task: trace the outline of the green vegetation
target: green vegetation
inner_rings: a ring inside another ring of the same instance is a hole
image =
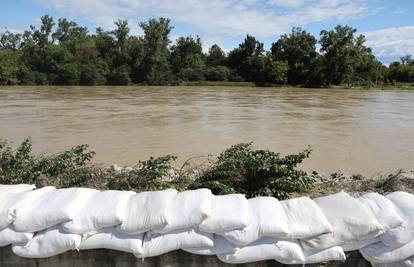
[[[353,175],[345,179],[332,179],[325,181],[314,182],[310,188],[305,191],[307,195],[313,198],[327,195],[337,193],[341,191],[349,192],[354,195],[360,195],[369,192],[376,192],[382,194],[399,191],[403,191],[411,193],[414,193],[414,181],[412,173],[407,175],[404,171],[400,170],[395,173],[390,174],[386,176],[381,176],[374,178],[367,178],[359,174]],[[293,197],[300,196],[304,194],[303,192],[295,192],[290,195]]]
[[[104,190],[109,189],[143,191],[175,188],[179,191],[200,188],[210,188],[214,194],[242,193],[248,197],[261,196],[272,196],[282,199],[304,195],[315,197],[335,193],[342,190],[357,194],[365,192],[376,192],[383,193],[401,190],[414,193],[414,172],[406,175],[402,172],[375,179],[368,179],[360,175],[354,175],[350,177],[332,177],[320,179],[297,168],[312,152],[309,148],[297,154],[284,156],[268,150],[254,150],[251,143],[234,145],[224,151],[214,161],[204,161],[200,163],[190,163],[194,159],[190,159],[179,169],[172,168],[172,163],[176,160],[176,156],[168,155],[139,162],[136,166],[118,169],[92,165],[91,161],[95,153],[89,150],[88,145],[79,145],[67,151],[48,156],[44,155],[34,156],[30,139],[25,139],[16,150],[6,141],[0,141],[0,184],[34,183],[38,187],[52,185],[58,188],[75,187],[90,187]]]
[[[291,193],[308,189],[312,183],[306,172],[296,169],[297,165],[301,163],[305,159],[309,157],[312,150],[308,149],[296,155],[290,155],[282,158],[280,154],[267,150],[253,150],[251,143],[244,144],[242,143],[233,146],[221,153],[218,157],[216,162],[209,168],[194,182],[193,187],[207,187],[217,194],[235,193],[237,192],[245,194],[249,198],[260,195],[270,195],[279,198],[286,198]]]
[[[395,62],[386,67],[374,57],[370,48],[365,46],[365,36],[356,34],[356,29],[339,25],[333,29],[321,31],[319,40],[301,28],[293,28],[291,33],[283,35],[273,43],[270,51],[265,51],[262,43],[249,34],[239,46],[226,53],[216,44],[210,47],[207,53],[203,52],[202,41],[198,36],[179,37],[173,45],[170,39],[171,27],[170,20],[164,18],[152,19],[138,24],[143,32],[142,36],[130,35],[130,27],[125,19],[116,21],[114,30],[108,32],[98,27],[93,34],[86,28],[66,19],[55,20],[46,14],[41,19],[40,29],[32,26],[22,34],[6,31],[0,34],[0,85],[117,85],[140,84],[156,85],[197,84],[217,84],[230,85],[241,82],[245,84],[268,85],[285,85],[323,87],[340,85],[370,87],[385,87],[400,88],[394,84],[407,83],[414,83],[414,62],[409,55],[401,58],[401,62]],[[319,52],[317,48],[318,42],[320,46]]]
[[[221,194],[239,192],[251,197],[258,195],[267,195],[285,198],[291,193],[305,190],[311,187],[312,181],[305,172],[296,169],[296,166],[309,156],[311,151],[308,149],[296,155],[282,157],[277,153],[266,150],[253,150],[251,144],[241,144],[235,145],[221,153],[215,162],[200,169],[196,172],[185,170],[185,166],[179,170],[173,168],[171,164],[177,157],[169,155],[140,162],[134,167],[116,171],[110,168],[95,166],[90,164],[94,154],[86,145],[81,145],[64,152],[49,156],[41,155],[36,157],[32,155],[32,148],[30,139],[26,139],[15,151],[8,142],[2,141],[0,147],[0,184],[34,183],[38,186],[52,185],[59,188],[79,186],[92,187],[100,189],[134,190],[139,191],[163,189],[172,187],[181,190],[200,188],[211,188],[214,193]]]

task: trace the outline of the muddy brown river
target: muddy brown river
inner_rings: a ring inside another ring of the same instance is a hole
[[[16,145],[26,137],[32,137],[35,153],[54,153],[85,142],[97,153],[94,163],[113,164],[131,164],[149,157],[170,154],[178,155],[177,167],[189,157],[216,154],[232,144],[253,141],[257,148],[267,148],[284,154],[297,152],[310,145],[315,151],[303,165],[305,170],[320,170],[326,173],[340,169],[347,173],[360,173],[371,176],[396,170],[400,168],[414,169],[414,92],[404,91],[371,91],[321,89],[207,87],[0,87],[0,138],[12,140]]]

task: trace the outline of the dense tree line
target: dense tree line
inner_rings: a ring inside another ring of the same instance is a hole
[[[318,86],[363,84],[367,85],[388,82],[414,82],[414,63],[410,56],[403,57],[400,62],[394,62],[389,67],[385,66],[375,58],[370,48],[365,46],[365,36],[356,34],[356,29],[340,25],[329,31],[321,31],[319,41],[309,33],[300,28],[293,28],[291,33],[282,35],[271,47],[270,51],[265,51],[264,45],[253,36],[248,35],[238,47],[226,53],[217,45],[210,47],[207,53],[203,52],[202,42],[199,37],[179,37],[173,45],[170,38],[172,27],[169,20],[164,18],[154,19],[139,23],[143,36],[130,35],[130,28],[126,20],[116,20],[114,30],[108,32],[99,27],[92,35],[86,28],[66,19],[55,20],[46,14],[41,19],[40,29],[32,26],[22,34],[6,31],[0,35],[0,85],[89,85],[164,84],[177,84],[190,81],[245,81],[260,84],[284,84]],[[317,48],[318,42],[320,47],[319,52]]]

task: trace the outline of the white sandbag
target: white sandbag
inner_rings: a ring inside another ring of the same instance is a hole
[[[143,257],[151,257],[161,255],[175,250],[187,248],[206,248],[214,246],[214,239],[212,234],[203,233],[197,230],[193,229],[185,229],[183,230],[176,230],[169,233],[163,234],[149,232],[145,234],[143,245]]]
[[[375,263],[371,262],[372,267],[414,267],[414,257],[412,257],[403,261],[390,263]]]
[[[333,228],[333,234],[324,234],[317,237],[302,240],[302,245],[304,249],[310,250],[315,249],[319,250],[331,247],[359,241],[368,240],[372,239],[383,233],[383,228],[371,212],[360,202],[346,193],[342,192],[336,194],[314,199],[315,202],[323,212]]]
[[[81,242],[81,236],[76,234],[67,233],[60,227],[54,227],[44,231],[40,232],[35,235],[29,242],[20,244],[12,244],[12,251],[17,255],[21,257],[30,258],[45,258],[57,255],[65,252],[71,250],[76,250],[79,246]]]
[[[388,246],[381,242],[369,245],[359,250],[365,259],[371,262],[378,263],[391,263],[403,261],[413,256],[414,256],[414,240],[398,248],[395,248]]]
[[[205,247],[187,248],[183,248],[184,251],[194,254],[201,255],[214,255],[226,253],[233,253],[238,249],[237,245],[234,244],[230,242],[226,239],[218,235],[214,235],[214,246],[212,247]]]
[[[25,243],[29,241],[33,236],[33,233],[19,232],[18,232],[11,226],[7,227],[7,228],[0,230],[0,247],[8,246],[9,245],[15,243]]]
[[[383,226],[384,230],[392,229],[397,227],[401,225],[404,221],[399,214],[395,205],[390,200],[383,196],[377,193],[367,193],[357,199],[366,206],[372,213],[381,225]]]
[[[386,197],[394,203],[398,210],[399,215],[401,216],[404,221],[401,225],[393,229],[389,230],[380,237],[381,241],[385,244],[392,247],[399,247],[404,245],[414,240],[414,195],[409,193],[403,192],[395,192],[387,195]]]
[[[346,257],[344,252],[342,248],[338,246],[336,246],[331,248],[316,252],[312,251],[306,251],[305,249],[304,254],[305,260],[302,264],[311,264],[327,262],[336,261],[345,261]]]
[[[248,200],[249,208],[249,223],[247,227],[241,230],[235,230],[218,234],[221,235],[231,242],[237,245],[244,246],[254,242],[265,236],[278,237],[287,237],[290,233],[288,227],[288,223],[286,215],[283,208],[278,200],[272,197],[259,197]]]
[[[164,228],[168,224],[169,216],[169,208],[168,208],[177,192],[174,188],[162,191],[144,192],[135,194],[130,197],[127,207],[125,221],[119,227],[120,231],[130,234],[137,234],[146,232],[150,230],[155,230]]]
[[[14,185],[0,185],[0,197],[5,194],[16,193],[23,192],[33,190],[37,187],[35,185],[25,184],[16,184]]]
[[[38,189],[11,193],[0,196],[0,229],[6,228],[9,225],[15,220],[16,214],[16,208],[24,206],[28,206],[39,198],[44,194],[50,191],[56,190],[56,188],[51,186],[47,186],[49,187],[45,187]]]
[[[109,191],[95,192],[84,204],[79,207],[79,211],[77,212],[72,220],[63,224],[62,225],[65,231],[78,234],[83,234],[118,225],[125,221],[126,217],[126,210],[129,199],[136,192],[126,191],[121,191],[107,190]]]
[[[364,240],[351,242],[347,242],[346,244],[341,245],[342,249],[346,252],[359,250],[360,249],[371,244],[377,243],[381,241],[379,237],[375,237],[375,238]]]
[[[228,195],[212,196],[212,207],[211,216],[206,219],[199,225],[199,229],[204,232],[213,233],[218,233],[245,228],[249,223],[249,213],[248,202],[244,195],[238,194],[230,194]]]
[[[168,208],[170,213],[170,218],[168,223],[163,229],[155,230],[153,232],[163,233],[167,233],[176,230],[191,228],[199,224],[204,220],[211,215],[212,207],[212,195],[210,189],[200,189],[196,190],[193,190],[181,192],[175,195],[173,199]]]
[[[95,249],[100,249],[102,248],[116,250],[131,253],[138,257],[142,257],[142,252],[143,234],[133,235],[127,235],[120,232],[115,228],[108,228],[101,230],[97,233],[87,237],[83,239],[79,247],[80,250]]]
[[[17,231],[26,232],[35,232],[46,229],[59,224],[72,220],[77,212],[77,210],[95,194],[99,191],[93,189],[81,188],[70,188],[66,189],[54,190],[46,193],[28,205],[17,207],[15,210],[15,215],[16,217],[13,223],[14,226]]]
[[[236,264],[240,264],[260,261],[269,260],[273,259],[280,262],[288,264],[295,264],[304,262],[304,256],[301,248],[298,242],[291,240],[284,240],[276,238],[265,237],[249,245],[240,248],[232,253],[225,253],[217,255],[220,260],[226,263]]]
[[[289,237],[295,239],[307,238],[317,236],[323,234],[332,232],[332,227],[321,210],[316,204],[315,202],[308,197],[300,197],[287,200],[281,201],[280,202],[284,210],[288,220],[289,231],[290,231]]]

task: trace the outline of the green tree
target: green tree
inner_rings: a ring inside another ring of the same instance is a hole
[[[221,66],[226,64],[226,56],[224,51],[216,44],[215,44],[210,47],[210,48],[206,58],[206,62],[208,66],[213,67]]]
[[[131,81],[130,75],[131,71],[130,65],[131,61],[130,55],[128,47],[128,42],[130,37],[129,34],[130,29],[126,20],[119,20],[115,22],[116,29],[108,33],[112,36],[111,46],[112,44],[110,51],[111,55],[108,61],[110,67],[110,71],[108,75],[108,79],[107,83],[115,85],[128,85]]]
[[[170,60],[173,72],[178,80],[189,81],[204,80],[205,64],[205,60],[204,55],[202,51],[202,45],[201,40],[198,36],[195,40],[193,37],[189,36],[190,37],[182,37],[178,38],[176,44],[172,46],[171,51],[171,55]]]
[[[161,18],[157,19],[151,19],[146,22],[142,22],[139,24],[144,32],[143,44],[144,56],[135,76],[138,76],[140,81],[150,84],[167,84],[171,82],[172,78],[171,65],[170,67],[169,60],[170,52],[168,47],[170,43],[169,35],[172,29],[169,19]]]
[[[325,76],[328,84],[333,84],[337,85],[345,83],[351,84],[355,76],[358,66],[361,66],[361,62],[368,61],[371,54],[371,49],[365,47],[365,37],[362,35],[355,37],[356,29],[352,28],[353,27],[337,25],[334,30],[328,31],[325,30],[321,31],[321,37],[320,42],[321,46],[321,50],[325,59]]]
[[[114,31],[110,32],[114,35],[115,43],[117,50],[121,51],[125,49],[126,43],[128,39],[130,30],[128,25],[128,21],[126,20],[119,20],[115,22],[115,24],[117,27]]]
[[[264,48],[263,50],[264,45],[257,40],[254,36],[247,35],[243,42],[239,46],[239,47],[231,51],[228,56],[228,63],[229,67],[235,70],[244,80],[248,81],[257,82],[261,82],[261,79],[258,74],[257,70],[257,66],[263,65],[263,61],[264,61],[261,57],[263,56]]]
[[[265,81],[266,83],[277,84],[284,84],[288,82],[288,68],[289,70],[288,62],[286,61],[275,60],[270,57],[267,57],[265,68],[264,67]]]
[[[206,79],[210,81],[226,81],[229,77],[231,73],[230,69],[228,67],[224,66],[216,66],[214,67],[208,67],[206,71]]]
[[[389,70],[388,77],[391,81],[402,82],[414,82],[414,64],[412,58],[411,60],[411,55],[407,55],[405,56],[400,58],[400,62],[392,62],[389,67]]]
[[[293,28],[291,33],[282,35],[278,41],[272,44],[271,51],[274,60],[283,61],[287,61],[289,68],[287,76],[289,84],[308,84],[311,76],[312,64],[314,62],[317,55],[316,46],[317,41],[315,37],[300,28]]]
[[[60,44],[64,45],[68,47],[72,53],[75,52],[76,46],[78,42],[87,38],[88,32],[87,28],[78,26],[77,22],[69,21],[66,19],[58,19],[57,29],[51,34],[53,42],[57,41]]]
[[[19,83],[18,76],[19,70],[20,64],[21,66],[20,59],[20,53],[17,52],[11,49],[0,49],[0,85],[15,85]]]
[[[411,55],[409,54],[406,55],[401,57],[400,60],[402,65],[412,65],[414,62],[414,60],[413,60]]]
[[[0,35],[0,49],[9,49],[16,50],[20,48],[22,37],[22,35],[18,33],[13,33],[7,30],[1,34]]]
[[[41,17],[41,25],[39,29],[32,25],[30,26],[30,30],[25,31],[22,37],[22,61],[26,67],[22,70],[23,72],[22,77],[26,77],[22,80],[28,81],[28,83],[34,82],[41,85],[50,84],[56,77],[56,73],[53,73],[52,66],[49,65],[49,60],[52,56],[47,53],[51,52],[56,50],[49,48],[52,43],[52,39],[51,34],[55,23],[52,17],[46,15]]]

